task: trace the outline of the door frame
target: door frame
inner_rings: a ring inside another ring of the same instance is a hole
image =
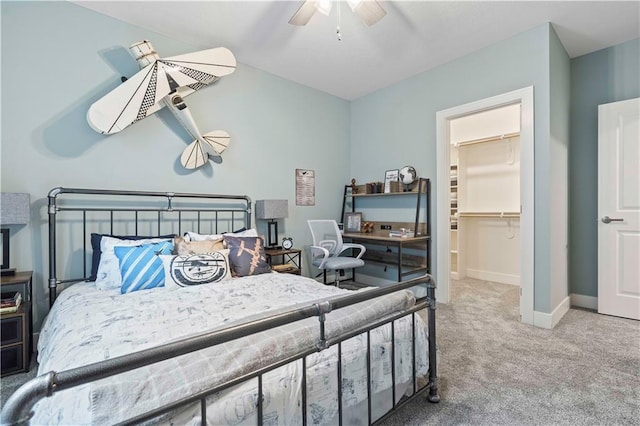
[[[450,130],[449,121],[458,118],[499,107],[517,103],[521,103],[520,160],[520,195],[521,207],[520,224],[521,228],[520,313],[522,323],[534,325],[534,150],[534,90],[532,86],[436,112],[436,165],[436,189],[437,199],[436,210],[437,226],[436,235],[437,239],[436,250],[436,280],[437,284],[436,295],[439,302],[446,303],[450,301],[450,188]]]

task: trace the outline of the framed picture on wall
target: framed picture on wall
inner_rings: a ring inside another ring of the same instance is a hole
[[[362,212],[346,212],[344,220],[344,232],[349,233],[357,233],[361,232],[362,220]]]

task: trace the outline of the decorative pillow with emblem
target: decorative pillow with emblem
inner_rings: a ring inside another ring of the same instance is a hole
[[[231,269],[228,258],[229,250],[225,249],[208,253],[203,253],[169,256],[160,256],[164,267],[165,285],[168,289],[186,287],[197,285],[215,283],[223,281],[231,278]]]
[[[211,253],[217,251],[224,249],[224,243],[222,238],[214,240],[189,241],[182,237],[174,237],[174,249],[173,254],[184,256],[195,254]]]
[[[119,261],[121,277],[122,277],[121,293],[123,294],[145,289],[149,289],[164,286],[165,276],[162,261],[159,256],[172,254],[173,246],[172,240],[158,243],[144,244],[139,246],[127,247],[118,246],[114,247],[114,251]]]
[[[224,240],[229,250],[229,258],[234,275],[239,277],[267,273],[271,272],[271,268],[266,259],[264,248],[264,242],[262,238],[258,237],[243,237],[223,235]]]

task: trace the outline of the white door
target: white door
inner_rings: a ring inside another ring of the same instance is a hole
[[[640,318],[640,98],[599,105],[598,172],[598,313],[636,319]]]

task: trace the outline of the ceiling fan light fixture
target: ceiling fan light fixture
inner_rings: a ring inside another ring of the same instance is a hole
[[[329,0],[304,0],[302,4],[289,21],[290,24],[300,26],[306,25],[315,13],[319,12],[326,16],[330,14],[332,7],[333,1]],[[368,27],[376,23],[386,15],[386,11],[382,7],[376,0],[346,0],[352,10],[358,17],[364,21]],[[338,11],[340,10],[338,6]]]
[[[347,2],[350,7],[353,12],[357,7],[362,1],[363,0],[347,0]]]
[[[354,13],[358,16],[364,21],[367,26],[372,26],[380,20],[386,15],[386,11],[382,7],[376,0],[353,0],[355,7],[352,7]],[[349,1],[350,7],[352,2],[353,1]]]
[[[319,0],[315,2],[315,6],[318,11],[324,15],[327,16],[329,15],[332,8],[332,2],[329,0]]]

